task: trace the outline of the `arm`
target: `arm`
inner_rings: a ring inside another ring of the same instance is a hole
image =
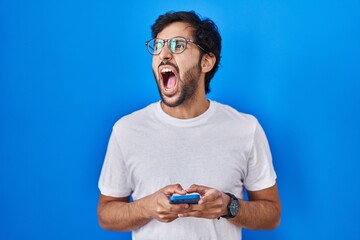
[[[140,227],[144,225],[150,221],[141,209],[141,204],[138,203],[141,201],[129,203],[129,197],[119,198],[111,197],[100,194],[100,197],[98,205],[98,215],[99,225],[103,228],[107,230],[129,231]]]
[[[100,194],[100,197],[98,205],[98,218],[100,226],[106,230],[125,231],[133,230],[141,227],[153,219],[163,222],[170,222],[174,220],[179,216],[177,215],[188,211],[189,205],[187,204],[171,205],[168,198],[175,193],[182,194],[186,194],[186,193],[179,184],[167,186],[152,194],[143,198],[133,202],[129,202],[129,197],[119,198],[111,197]]]
[[[240,205],[240,210],[236,217],[228,220],[238,226],[250,229],[266,229],[268,230],[276,228],[280,223],[281,211],[281,205],[279,197],[277,185],[275,185],[269,188],[258,191],[248,191],[249,201],[246,201],[239,199]]]
[[[281,206],[276,183],[274,186],[260,191],[248,191],[249,201],[238,199],[240,203],[240,210],[236,217],[228,220],[237,226],[252,229],[271,229],[275,228],[279,225],[281,212]],[[228,213],[227,207],[230,200],[229,196],[215,189],[212,189],[204,186],[194,185],[187,189],[188,192],[197,192],[202,195],[202,199],[200,200],[198,205],[191,206],[191,212],[178,215],[181,217],[190,217],[188,216],[212,219],[225,215]]]

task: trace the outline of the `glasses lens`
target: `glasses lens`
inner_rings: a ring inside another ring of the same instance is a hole
[[[186,48],[187,44],[187,40],[185,38],[177,37],[178,38],[167,39],[169,40],[158,39],[156,38],[151,40],[147,42],[148,50],[151,54],[156,55],[160,53],[164,47],[164,46],[167,41],[168,47],[172,53],[178,54],[183,52]]]
[[[161,51],[164,45],[164,41],[160,39],[153,39],[149,41],[147,45],[148,45],[148,51],[152,54],[159,54]]]
[[[186,48],[186,43],[187,45],[186,39],[182,38],[172,38],[174,39],[170,39],[168,43],[169,45],[169,49],[174,53],[182,53]]]
[[[154,44],[153,42],[154,46],[154,54],[156,54],[160,53],[164,45],[164,41],[159,39],[154,39]]]

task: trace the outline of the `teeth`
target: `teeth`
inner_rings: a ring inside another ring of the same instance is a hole
[[[162,73],[167,72],[172,72],[172,70],[168,68],[165,68],[161,70]]]

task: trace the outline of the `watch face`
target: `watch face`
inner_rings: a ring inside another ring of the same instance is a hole
[[[238,213],[240,206],[238,201],[234,199],[231,199],[231,202],[229,208],[231,215],[234,216]]]

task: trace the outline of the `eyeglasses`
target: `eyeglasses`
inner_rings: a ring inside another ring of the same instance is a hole
[[[189,42],[193,43],[199,47],[202,51],[206,52],[200,45],[196,44],[193,40],[184,38],[185,37],[173,37],[175,38],[165,39],[155,38],[150,40],[146,42],[145,43],[150,54],[155,55],[156,55],[160,54],[165,45],[166,42],[167,44],[169,49],[172,53],[177,54],[184,52]]]

